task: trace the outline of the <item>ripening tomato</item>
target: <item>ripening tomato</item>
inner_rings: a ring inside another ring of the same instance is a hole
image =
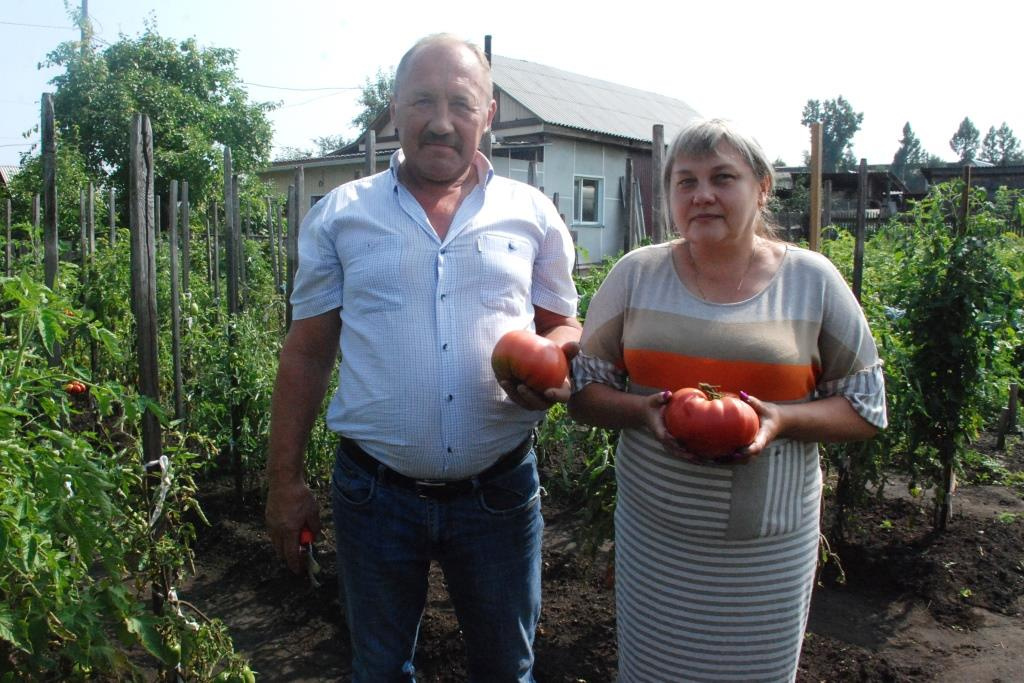
[[[502,336],[494,347],[491,358],[492,369],[499,381],[514,379],[522,382],[534,390],[541,392],[549,388],[557,388],[562,386],[568,375],[568,362],[562,349],[555,342],[527,330],[513,330]]]
[[[71,380],[63,386],[65,392],[72,395],[85,393],[87,390],[87,386],[79,380]]]
[[[714,458],[728,455],[753,442],[759,427],[759,417],[752,407],[734,395],[717,393],[712,386],[702,384],[700,388],[687,387],[674,392],[665,408],[664,419],[667,430],[690,452],[701,457]]]

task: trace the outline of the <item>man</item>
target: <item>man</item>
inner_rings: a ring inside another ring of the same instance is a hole
[[[294,321],[282,349],[272,409],[266,517],[272,541],[293,572],[300,570],[299,533],[303,525],[318,533],[318,505],[304,481],[303,453],[340,346],[339,387],[327,411],[327,425],[341,436],[331,485],[339,570],[353,650],[355,682],[413,681],[413,658],[431,561],[440,563],[466,641],[471,681],[533,681],[533,639],[540,609],[540,549],[543,524],[532,432],[545,409],[569,396],[568,382],[541,395],[518,383],[498,384],[490,368],[490,350],[505,331],[530,328],[571,350],[581,334],[571,273],[574,251],[567,229],[547,197],[524,184],[497,177],[477,147],[496,113],[488,62],[479,48],[443,33],[425,38],[408,51],[397,68],[391,109],[401,144],[386,172],[339,187],[313,206],[300,231],[300,265],[292,301]]]

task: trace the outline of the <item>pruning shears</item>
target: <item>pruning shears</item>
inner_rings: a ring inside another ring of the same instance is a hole
[[[315,549],[313,544],[314,536],[308,526],[303,526],[300,532],[299,542],[300,544],[300,553],[304,554],[307,574],[312,588],[319,588],[321,584],[316,577],[320,570],[320,566],[315,557]]]

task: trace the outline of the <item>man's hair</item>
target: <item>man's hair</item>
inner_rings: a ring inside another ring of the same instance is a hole
[[[392,90],[392,98],[396,98],[402,83],[408,72],[411,62],[418,52],[425,48],[443,44],[459,46],[472,52],[483,68],[484,80],[483,86],[488,100],[493,96],[493,86],[491,76],[491,67],[486,55],[480,47],[451,33],[435,33],[420,39],[403,55],[396,70]]]

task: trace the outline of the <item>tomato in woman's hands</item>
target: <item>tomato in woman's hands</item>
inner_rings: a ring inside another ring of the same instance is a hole
[[[759,424],[759,417],[752,407],[734,395],[717,393],[710,385],[703,384],[698,388],[687,387],[674,392],[664,411],[665,428],[687,451],[703,458],[712,459],[730,455],[751,443],[757,435]]]
[[[512,381],[522,382],[542,395],[546,389],[562,387],[568,375],[568,361],[561,347],[553,341],[527,330],[513,330],[502,336],[493,349],[491,359],[492,369],[499,382]]]

